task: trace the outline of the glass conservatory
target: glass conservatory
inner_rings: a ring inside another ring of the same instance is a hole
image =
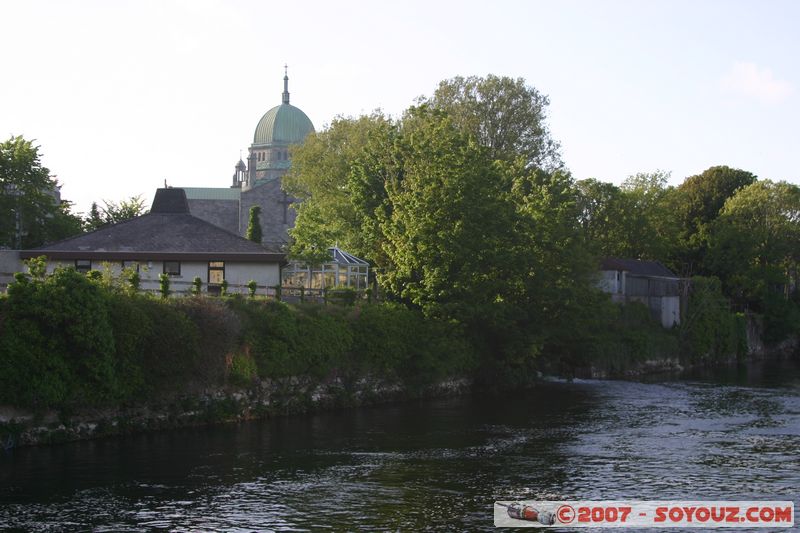
[[[282,269],[282,286],[289,288],[322,289],[338,287],[350,287],[360,291],[368,288],[369,266],[368,262],[336,247],[328,248],[332,261],[321,264],[313,265],[292,261]]]

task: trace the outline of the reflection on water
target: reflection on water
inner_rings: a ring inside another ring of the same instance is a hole
[[[132,437],[17,450],[0,458],[0,526],[33,531],[132,531],[167,530],[196,531],[311,530],[323,526],[349,530],[493,529],[493,501],[516,499],[796,499],[800,476],[800,365],[795,362],[772,362],[658,383],[614,381],[553,382],[523,393],[417,402],[236,425],[155,433]]]

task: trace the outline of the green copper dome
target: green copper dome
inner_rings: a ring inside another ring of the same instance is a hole
[[[260,120],[256,128],[253,141],[254,145],[289,144],[294,144],[303,142],[307,136],[315,131],[312,122],[302,110],[286,102],[267,111]]]

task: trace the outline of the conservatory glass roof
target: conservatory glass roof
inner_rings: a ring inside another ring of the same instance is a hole
[[[370,263],[349,253],[337,247],[332,247],[328,249],[334,262],[340,264],[366,266]]]

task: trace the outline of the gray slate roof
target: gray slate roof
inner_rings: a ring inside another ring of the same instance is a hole
[[[185,194],[182,189],[158,189],[153,204],[153,210],[148,214],[36,249],[23,252],[24,257],[34,257],[38,255],[67,258],[117,259],[176,258],[184,256],[188,259],[224,258],[251,261],[285,261],[285,254],[277,249],[269,249],[265,247],[189,214]]]
[[[678,279],[678,276],[658,261],[648,261],[629,259],[606,258],[602,261],[601,270],[606,270],[627,271],[634,275],[640,276],[665,277]]]
[[[177,188],[166,188],[162,189],[158,189],[149,213],[166,214],[190,214],[186,193],[183,189]]]

